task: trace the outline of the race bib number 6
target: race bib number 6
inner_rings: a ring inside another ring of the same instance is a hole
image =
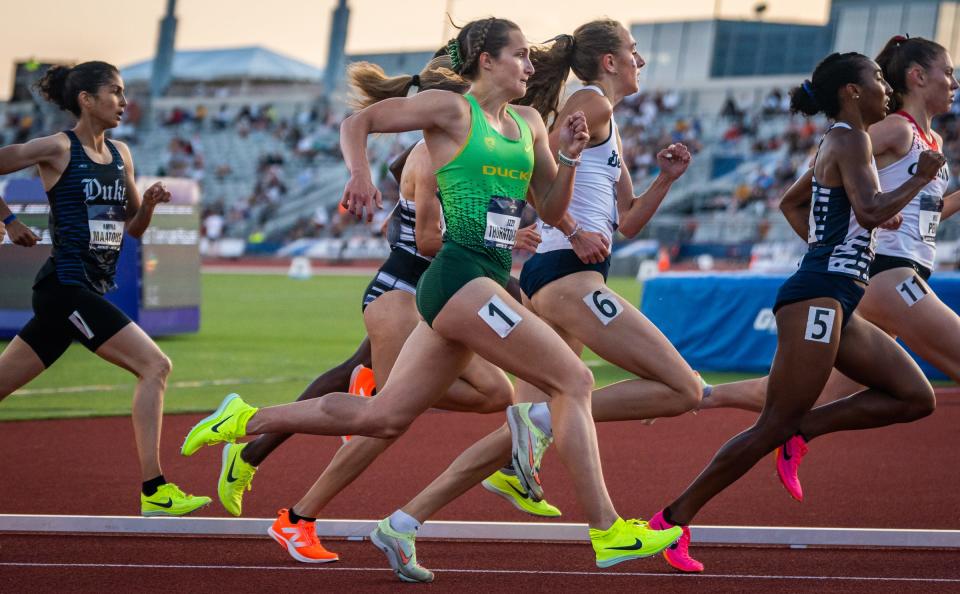
[[[587,306],[601,322],[605,326],[607,325],[622,313],[624,309],[614,293],[596,290],[587,294],[583,299]]]
[[[830,343],[836,313],[834,309],[811,306],[808,311],[808,317],[805,334],[805,340],[825,343]]]
[[[481,319],[502,338],[506,338],[517,326],[522,320],[521,316],[512,309],[498,296],[495,295],[477,312]]]

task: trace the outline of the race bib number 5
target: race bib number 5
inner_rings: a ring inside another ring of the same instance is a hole
[[[492,196],[488,205],[484,238],[484,246],[490,248],[499,248],[512,249],[520,223],[520,216],[525,205],[525,201],[499,196]]]
[[[809,341],[828,343],[830,342],[835,319],[835,310],[829,308],[815,307],[811,306],[808,311],[808,317],[805,334],[804,338]]]
[[[502,338],[506,338],[517,326],[522,320],[521,316],[512,309],[498,296],[495,295],[477,312],[481,319]]]

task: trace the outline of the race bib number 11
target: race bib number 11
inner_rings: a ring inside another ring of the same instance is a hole
[[[924,298],[928,293],[928,291],[922,282],[915,275],[897,285],[897,290],[907,305],[911,307]]]

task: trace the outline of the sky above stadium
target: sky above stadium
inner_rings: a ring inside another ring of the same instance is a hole
[[[435,48],[453,34],[444,14],[448,11],[459,25],[477,17],[495,15],[516,20],[531,41],[542,41],[560,33],[571,32],[578,24],[605,15],[626,23],[712,17],[718,9],[722,18],[752,18],[756,0],[682,0],[676,3],[659,0],[487,0],[481,3],[475,0],[348,0],[351,10],[347,53],[358,53]],[[83,0],[75,3],[64,0],[3,0],[0,34],[0,100],[10,97],[14,62],[33,58],[43,61],[80,61],[99,59],[123,66],[153,56],[159,23],[165,9],[166,0],[134,0],[126,3],[113,0]],[[271,0],[262,3],[249,0],[178,0],[176,13],[178,20],[176,43],[179,49],[194,49],[262,45],[319,67],[325,63],[331,14],[337,0]],[[824,24],[828,16],[828,0],[767,0],[765,19]]]

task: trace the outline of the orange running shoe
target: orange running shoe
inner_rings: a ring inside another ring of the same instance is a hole
[[[352,372],[348,390],[350,394],[366,397],[372,397],[376,389],[376,384],[372,369],[361,365],[357,365]],[[345,444],[349,442],[352,436],[347,435],[341,437],[343,443]]]
[[[290,522],[287,508],[278,511],[278,517],[268,530],[268,534],[277,542],[296,560],[303,563],[324,563],[339,561],[338,554],[325,549],[320,542],[315,532],[315,523],[301,520],[294,524]]]

